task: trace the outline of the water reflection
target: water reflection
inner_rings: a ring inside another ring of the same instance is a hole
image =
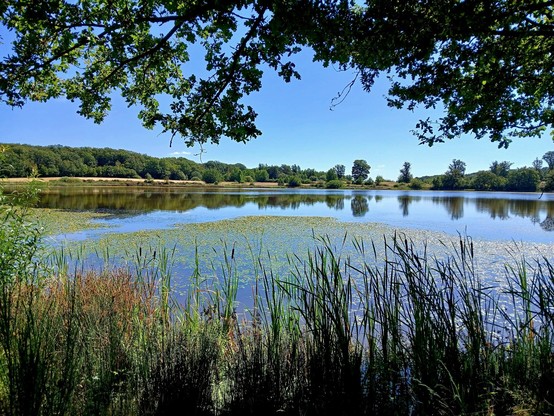
[[[402,213],[403,217],[405,217],[409,216],[409,207],[412,202],[421,200],[421,197],[416,196],[404,195],[400,195],[402,196],[398,196],[399,207]]]
[[[355,217],[364,217],[369,210],[369,207],[368,198],[365,197],[360,195],[356,195],[351,201],[351,205],[352,215]]]
[[[228,207],[251,209],[247,215],[252,215],[252,210],[264,211],[278,209],[293,215],[316,215],[333,216],[342,220],[359,219],[376,222],[386,222],[396,225],[410,226],[410,221],[420,221],[418,223],[459,221],[466,217],[467,222],[478,217],[501,221],[513,221],[518,218],[529,220],[528,226],[546,231],[554,231],[554,197],[547,195],[539,201],[538,196],[527,194],[483,194],[466,192],[458,193],[374,191],[360,192],[346,191],[342,192],[276,190],[222,191],[204,192],[199,190],[83,187],[84,188],[50,189],[41,195],[39,207],[91,211],[108,211],[117,215],[124,214],[129,215],[142,214],[154,211],[167,211],[184,212],[202,207],[212,211]],[[349,199],[350,213],[344,208]]]

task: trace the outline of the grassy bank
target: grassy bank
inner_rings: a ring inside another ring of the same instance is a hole
[[[202,181],[196,180],[176,180],[154,179],[147,180],[143,179],[125,178],[95,177],[42,177],[40,178],[6,178],[2,179],[2,183],[8,187],[25,187],[30,181],[37,181],[53,188],[83,186],[102,186],[111,187],[115,186],[130,187],[140,187],[155,188],[155,187],[219,189],[280,188],[286,189],[287,185],[280,185],[276,182],[230,182],[222,181],[215,184],[208,184]],[[406,190],[411,189],[407,184],[399,183],[392,181],[384,181],[377,185],[358,185],[345,182],[342,184],[341,189],[366,189],[389,190]],[[298,188],[317,189],[325,188],[325,182],[321,181],[299,185]],[[424,184],[421,189],[430,189],[430,184]]]
[[[554,266],[548,258],[526,259],[515,251],[497,286],[485,285],[475,267],[473,241],[461,238],[440,260],[427,253],[426,247],[396,235],[386,239],[384,254],[371,243],[356,239],[353,243],[364,262],[353,262],[326,238],[320,238],[316,247],[304,256],[289,256],[287,271],[274,272],[271,254],[253,254],[251,268],[254,275],[251,304],[236,304],[241,270],[237,265],[233,247],[225,249],[214,266],[218,279],[209,279],[198,268],[190,274],[187,294],[177,303],[172,296],[173,252],[163,247],[138,248],[124,269],[108,262],[95,270],[62,252],[50,254],[41,242],[41,230],[28,220],[24,209],[4,204],[0,226],[0,413],[10,415],[159,415],[179,413],[205,415],[265,414],[316,415],[430,414],[551,414],[554,401],[553,315],[554,305]]]

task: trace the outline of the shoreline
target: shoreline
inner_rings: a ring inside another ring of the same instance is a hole
[[[203,181],[152,179],[151,180],[132,178],[94,177],[42,177],[40,178],[0,178],[0,185],[19,186],[32,182],[46,183],[50,186],[62,187],[69,186],[118,186],[159,187],[184,187],[197,188],[220,189],[265,189],[269,188],[276,189],[327,189],[323,186],[317,186],[314,184],[306,184],[293,188],[281,185],[276,182],[245,182],[241,183],[224,181],[214,184],[208,184]],[[385,182],[383,185],[370,187],[366,186],[354,185],[345,184],[341,189],[351,189],[402,190],[409,190],[408,186],[397,185],[397,182]]]

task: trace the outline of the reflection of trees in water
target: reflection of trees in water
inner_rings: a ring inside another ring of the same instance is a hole
[[[325,203],[330,207],[338,210],[344,208],[344,195],[306,194],[263,194],[255,195],[243,193],[232,193],[218,192],[206,193],[194,191],[190,192],[180,190],[176,191],[168,189],[153,190],[147,189],[122,189],[82,188],[78,190],[63,189],[42,194],[39,206],[45,208],[84,210],[138,211],[146,212],[158,210],[187,211],[199,207],[204,207],[210,209],[218,209],[224,207],[241,207],[250,202],[257,204],[259,209],[270,208],[297,209],[301,206],[310,206],[320,203]]]
[[[325,201],[327,206],[331,209],[339,210],[343,210],[344,208],[344,199],[345,199],[343,195],[327,195]]]
[[[410,205],[412,201],[410,197],[408,196],[400,196],[398,197],[399,207],[402,212],[402,215],[405,217],[409,215],[409,205]]]
[[[320,203],[326,202],[326,195],[289,194],[273,194],[271,195],[250,195],[251,200],[256,203],[257,203],[259,208],[268,208],[298,209],[300,206],[305,205],[311,206]]]
[[[248,202],[248,195],[215,193],[210,194],[194,193],[181,193],[165,191],[113,191],[101,189],[94,190],[83,190],[79,193],[57,192],[43,193],[40,198],[39,207],[78,210],[144,211],[145,212],[159,210],[186,211],[201,206],[211,209],[215,209],[225,206],[242,207]]]
[[[443,205],[450,216],[452,220],[457,220],[463,218],[464,212],[464,197],[445,197],[439,196],[441,197],[432,197],[432,202],[439,205]]]
[[[554,203],[545,201],[535,200],[518,200],[496,199],[476,199],[476,207],[478,211],[488,213],[493,218],[506,219],[511,216],[515,216],[523,218],[528,218],[534,223],[540,223],[540,226],[547,231],[554,231]],[[541,222],[541,211],[546,209],[547,215],[545,219]]]
[[[478,199],[475,201],[476,209],[477,211],[487,213],[494,219],[505,219],[509,218],[509,210],[505,200],[497,199]]]
[[[547,215],[545,219],[540,224],[541,228],[545,230],[546,231],[554,231],[554,204],[549,204],[547,207]]]
[[[353,217],[363,217],[369,210],[369,204],[374,197],[377,203],[383,199],[382,195],[369,195],[357,194],[346,196],[342,194],[262,193],[257,194],[220,192],[206,193],[198,190],[135,188],[82,188],[67,188],[45,191],[40,197],[39,207],[48,208],[95,211],[99,210],[116,211],[137,211],[146,212],[158,210],[186,211],[199,207],[214,209],[225,207],[241,207],[249,203],[255,203],[260,208],[268,208],[297,209],[301,206],[320,204],[326,204],[330,209],[341,210],[345,209],[345,199],[350,199]],[[467,199],[463,197],[435,196],[430,199],[435,204],[444,206],[451,218],[456,220],[463,217],[465,200],[476,205],[476,211],[489,214],[491,218],[506,219],[512,216],[527,218],[541,226],[545,230],[554,232],[554,201],[492,198]],[[396,197],[403,216],[409,216],[409,207],[412,202],[422,200],[420,196],[402,195]],[[545,210],[548,214],[543,218]]]
[[[369,207],[368,200],[365,196],[357,195],[352,198],[351,203],[351,207],[352,213],[354,217],[363,217],[369,211]]]
[[[402,215],[405,217],[409,215],[409,206],[412,202],[416,201],[416,202],[421,200],[421,197],[406,195],[400,195],[402,196],[398,196],[399,207],[402,212]]]

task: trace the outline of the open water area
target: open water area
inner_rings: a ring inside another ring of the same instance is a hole
[[[554,195],[533,193],[495,193],[472,192],[340,190],[336,191],[322,190],[292,189],[220,190],[208,191],[204,189],[160,188],[153,189],[118,187],[65,187],[60,189],[51,189],[42,193],[39,207],[77,211],[104,212],[110,215],[95,221],[107,227],[90,233],[80,233],[64,236],[68,239],[88,238],[105,233],[122,233],[149,230],[172,229],[177,224],[212,222],[255,216],[320,217],[337,219],[337,227],[346,222],[383,224],[393,228],[434,231],[456,236],[460,233],[484,240],[547,243],[554,242]]]

